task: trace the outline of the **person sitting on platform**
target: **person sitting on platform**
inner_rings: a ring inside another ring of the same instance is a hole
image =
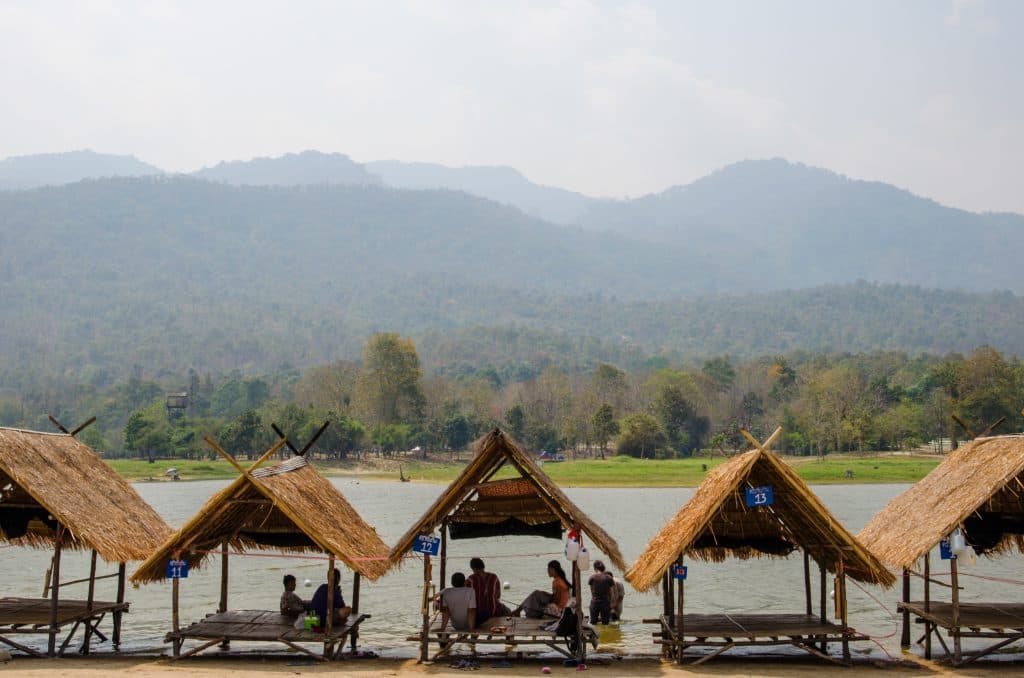
[[[547,573],[552,579],[552,592],[535,590],[512,612],[512,616],[518,616],[523,611],[527,617],[540,618],[546,616],[559,617],[569,601],[571,586],[561,565],[558,560],[551,560],[547,566]]]
[[[477,610],[476,595],[474,589],[466,584],[466,576],[460,572],[455,572],[451,578],[451,587],[444,588],[440,595],[440,603],[442,615],[441,629],[445,629],[449,621],[454,629],[462,631],[474,631],[477,623],[476,614]]]
[[[604,563],[600,560],[596,560],[593,565],[595,572],[587,581],[592,595],[589,610],[589,618],[590,624],[602,623],[606,624],[610,623],[614,583],[611,575],[606,572]]]
[[[334,572],[333,617],[333,625],[335,629],[344,624],[351,613],[351,608],[346,605],[340,588],[341,575],[340,570],[335,568]],[[319,616],[320,628],[325,628],[327,613],[328,583],[319,586],[309,603],[308,609]]]
[[[306,603],[295,593],[296,585],[296,577],[290,574],[286,574],[283,578],[283,582],[284,590],[280,599],[280,613],[286,616],[295,617],[305,612],[306,608]]]
[[[486,571],[484,562],[480,557],[475,557],[470,560],[470,567],[473,572],[466,580],[467,584],[475,591],[477,609],[476,614],[476,626],[482,625],[489,617],[503,617],[509,615],[509,609],[500,601],[501,591],[501,583],[497,575]]]

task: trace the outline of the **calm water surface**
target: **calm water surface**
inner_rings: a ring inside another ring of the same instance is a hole
[[[788,559],[729,560],[719,565],[690,560],[686,592],[686,610],[696,612],[803,612],[804,606],[802,558],[798,553]],[[694,494],[690,488],[569,488],[566,494],[617,540],[627,564],[634,561],[655,533]],[[374,615],[361,626],[361,646],[386,656],[415,657],[417,646],[404,638],[418,628],[423,562],[411,558],[377,582],[362,581],[360,610]],[[535,588],[549,588],[545,562],[561,556],[562,542],[534,537],[511,537],[480,540],[448,541],[449,572],[468,571],[468,559],[479,555],[509,586],[502,597],[513,606]],[[333,482],[389,546],[394,543],[445,488],[441,485],[334,478]],[[326,561],[265,554],[270,557],[234,556],[230,559],[229,607],[277,609],[283,574],[292,573],[300,580],[299,594],[308,599],[314,589],[301,587],[304,579],[312,580],[314,587],[325,580]],[[897,622],[887,609],[895,611],[899,585],[888,591],[875,587],[860,588],[852,580],[849,586],[850,625],[877,638],[879,645],[862,643],[855,650],[884,657],[881,647],[895,655],[899,652]],[[170,584],[159,583],[128,590],[132,612],[125,617],[123,648],[135,650],[164,648],[163,637],[170,627]],[[601,629],[602,651],[626,654],[656,654],[649,627],[639,621],[660,614],[661,593],[638,594],[627,583],[623,623]],[[876,512],[908,485],[832,485],[813,488],[844,524],[855,534]],[[179,526],[228,481],[202,481],[179,483],[138,483],[134,487],[174,528]],[[51,552],[5,547],[0,550],[0,575],[10,596],[40,596]],[[181,586],[181,622],[195,621],[218,608],[220,564],[215,557],[201,570],[191,572]],[[1004,585],[968,576],[961,600],[1005,599]],[[1013,556],[994,560],[981,559],[967,574],[1017,578]],[[88,575],[88,555],[67,553],[62,556],[61,579],[67,581]],[[115,579],[98,582],[97,598],[115,600]],[[343,589],[347,600],[351,595],[351,573],[343,569]],[[817,610],[818,590],[816,568],[812,562],[812,596]],[[84,584],[67,588],[69,595],[86,597]],[[936,595],[945,600],[949,590],[941,589]],[[101,564],[100,573],[117,570]],[[137,564],[129,564],[129,575]]]

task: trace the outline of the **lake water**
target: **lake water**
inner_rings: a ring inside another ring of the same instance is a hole
[[[686,590],[686,610],[696,612],[803,612],[804,606],[802,557],[797,553],[786,559],[729,560],[718,564],[690,560]],[[627,564],[633,562],[656,532],[694,494],[691,488],[568,488],[566,494],[617,540]],[[389,657],[414,657],[418,647],[404,638],[418,628],[423,562],[413,557],[377,582],[362,581],[360,610],[374,615],[361,626],[360,647]],[[562,556],[562,541],[532,537],[448,541],[448,574],[460,569],[468,574],[468,558],[482,556],[490,569],[510,585],[502,597],[513,606],[535,588],[549,588],[545,562]],[[441,485],[333,478],[335,485],[390,546],[394,543],[445,488]],[[277,609],[283,574],[292,573],[299,579],[299,594],[308,599],[314,589],[301,586],[304,579],[311,579],[314,586],[326,580],[326,561],[267,554],[230,557],[229,607]],[[854,651],[884,657],[884,650],[898,655],[899,633],[894,613],[899,594],[899,584],[888,591],[867,585],[864,590],[851,580],[849,586],[850,626],[875,637],[879,642],[854,644]],[[124,621],[123,650],[164,650],[163,637],[171,625],[170,583],[160,583],[127,590],[132,609]],[[622,624],[601,627],[601,651],[632,655],[658,654],[651,640],[651,628],[639,620],[661,614],[661,593],[638,593],[627,584]],[[812,488],[853,534],[906,485],[831,485]],[[137,483],[135,488],[174,528],[179,526],[228,481],[201,481],[176,483]],[[18,548],[0,548],[0,573],[6,595],[40,596],[52,552]],[[184,625],[216,610],[218,604],[220,567],[216,557],[181,583],[181,618]],[[1007,600],[1006,585],[968,575],[963,581],[962,600]],[[992,560],[982,559],[965,574],[1009,578],[1019,577],[1014,555]],[[64,552],[60,572],[65,582],[88,575],[88,555]],[[115,579],[97,582],[97,599],[115,600]],[[812,562],[812,597],[817,611],[818,591],[817,568]],[[351,595],[351,573],[343,568],[343,589],[347,600]],[[68,595],[85,598],[85,584],[68,587]],[[947,599],[948,589],[932,589],[938,599]],[[100,562],[99,574],[117,570]],[[1011,589],[1009,599],[1022,598]]]

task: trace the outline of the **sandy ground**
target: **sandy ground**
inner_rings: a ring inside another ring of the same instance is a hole
[[[115,674],[136,677],[257,678],[311,674],[381,678],[396,676],[451,678],[458,676],[542,676],[542,667],[551,666],[551,675],[567,677],[583,673],[554,661],[516,660],[508,662],[511,666],[501,667],[498,660],[482,659],[478,670],[456,669],[443,662],[432,665],[421,665],[412,660],[364,659],[314,665],[303,659],[273,658],[220,659],[199,657],[176,662],[165,659],[141,658],[88,658],[52,660],[17,658],[0,666],[1,674],[34,677],[98,678]],[[685,676],[773,677],[790,676],[813,678],[829,675],[864,676],[882,671],[890,675],[925,676],[934,674],[983,677],[1020,675],[1024,668],[1021,664],[986,664],[981,666],[957,669],[921,660],[877,663],[867,662],[844,668],[813,661],[739,661],[724,659],[694,668],[680,667],[654,659],[604,659],[589,665],[585,674],[593,678]]]

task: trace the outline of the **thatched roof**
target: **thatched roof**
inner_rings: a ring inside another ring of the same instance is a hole
[[[295,456],[272,467],[249,472],[240,476],[227,487],[215,495],[181,528],[156,549],[131,577],[133,582],[145,583],[164,579],[166,562],[178,551],[191,568],[198,568],[226,541],[236,550],[266,548],[283,551],[310,552],[333,554],[354,571],[375,580],[387,570],[388,550],[372,526],[365,522],[332,483],[301,456]]]
[[[625,575],[636,589],[644,591],[654,586],[680,555],[718,563],[729,556],[744,559],[761,555],[784,556],[796,549],[802,549],[833,573],[841,556],[847,575],[859,581],[888,585],[895,581],[893,575],[845,529],[791,467],[770,451],[756,449],[737,456],[713,469],[698,488],[692,498],[657,534]],[[771,486],[775,502],[769,506],[751,507],[746,506],[746,488]]]
[[[171,530],[153,508],[143,501],[136,491],[87,446],[70,435],[0,428],[0,540],[40,548],[52,548],[58,523],[67,530],[62,547],[77,550],[94,549],[101,558],[110,563],[144,559],[170,534]]]
[[[979,552],[999,553],[1013,550],[1024,551],[1024,435],[1012,435],[980,438],[961,446],[923,479],[890,501],[861,531],[858,538],[881,559],[892,566],[909,568],[958,526],[963,528],[967,542]]]
[[[460,523],[467,536],[528,533],[561,538],[561,531],[577,525],[590,540],[590,544],[602,552],[620,569],[626,568],[617,543],[598,525],[579,509],[540,468],[535,461],[498,428],[475,442],[475,457],[424,514],[394,546],[390,555],[392,563],[398,563],[409,551],[418,535],[431,534],[448,518],[450,528]],[[494,481],[490,478],[505,464],[509,464],[519,472],[520,478]]]

